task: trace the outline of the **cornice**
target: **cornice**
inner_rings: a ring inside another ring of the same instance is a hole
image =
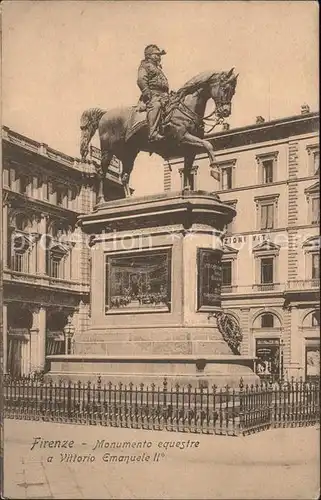
[[[20,193],[15,192],[4,188],[3,191],[5,202],[4,203],[11,206],[14,204],[19,208],[23,208],[25,207],[28,209],[35,210],[38,212],[53,215],[55,215],[60,218],[68,219],[72,219],[76,220],[81,213],[70,210],[66,208],[60,207],[44,201],[29,197]]]

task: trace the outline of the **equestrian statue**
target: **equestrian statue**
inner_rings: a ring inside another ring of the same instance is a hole
[[[198,148],[205,150],[209,157],[211,174],[215,179],[220,180],[220,174],[215,162],[214,150],[212,144],[204,138],[204,124],[208,121],[213,124],[212,129],[231,114],[231,101],[235,91],[238,76],[234,72],[234,67],[229,71],[217,72],[209,71],[198,74],[176,92],[170,91],[168,82],[161,65],[161,56],[166,54],[154,44],[145,47],[144,57],[138,69],[137,83],[142,94],[137,105],[132,107],[121,107],[107,110],[92,108],[84,111],[81,117],[81,137],[80,152],[82,161],[86,161],[91,140],[97,130],[99,131],[101,150],[101,165],[97,171],[99,179],[98,203],[104,201],[104,181],[107,170],[114,155],[122,162],[122,172],[121,177],[126,197],[130,196],[129,182],[135,159],[140,151],[158,154],[166,160],[175,155],[184,157],[184,190],[191,190],[191,171]],[[211,97],[214,101],[215,109],[211,114],[205,117],[206,104]]]

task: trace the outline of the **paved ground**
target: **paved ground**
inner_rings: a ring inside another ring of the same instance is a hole
[[[245,437],[226,437],[102,427],[6,420],[4,425],[5,439],[5,451],[4,470],[5,474],[4,493],[7,498],[14,499],[28,498],[33,499],[192,499],[295,499],[310,500],[318,498],[319,484],[319,432],[316,427],[272,430]],[[35,436],[47,440],[72,440],[71,449],[40,447],[41,441],[31,450]],[[177,447],[165,450],[167,442],[185,442],[189,441],[199,441],[198,446],[181,449]],[[126,448],[110,449],[110,442],[118,442]],[[104,440],[105,447],[93,450],[97,440]],[[106,461],[108,452],[117,458],[117,462]],[[144,448],[127,448],[129,441],[134,447],[139,441]],[[130,461],[139,456],[144,460],[150,455],[149,461]],[[81,462],[69,461],[86,456]]]

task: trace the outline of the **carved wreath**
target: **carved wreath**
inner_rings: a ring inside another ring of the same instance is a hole
[[[235,318],[230,315],[226,314],[222,312],[218,312],[216,315],[218,328],[224,340],[228,345],[231,349],[234,354],[240,354],[240,345],[242,341],[243,335],[242,337],[242,332],[238,323]]]

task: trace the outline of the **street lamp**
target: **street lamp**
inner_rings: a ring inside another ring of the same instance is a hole
[[[71,320],[73,318],[69,317],[68,318],[67,323],[63,329],[65,338],[65,354],[71,354],[71,341],[73,336],[75,332],[75,328],[72,323]]]

